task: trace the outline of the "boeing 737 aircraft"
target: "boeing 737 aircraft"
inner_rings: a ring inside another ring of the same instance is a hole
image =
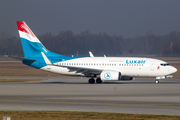
[[[156,79],[156,83],[159,83],[158,79],[163,79],[169,76],[177,71],[177,69],[164,61],[156,59],[147,58],[133,57],[94,57],[92,53],[91,52],[91,57],[69,57],[54,53],[45,48],[43,45],[27,25],[24,21],[17,21],[17,24],[20,37],[23,49],[24,54],[24,58],[20,58],[24,64],[42,70],[51,72],[65,75],[78,76],[82,76],[90,78],[88,83],[101,83],[104,81],[115,81],[132,80],[134,76],[135,77],[155,77]]]

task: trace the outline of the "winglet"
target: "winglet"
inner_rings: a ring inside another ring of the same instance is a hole
[[[94,57],[94,56],[90,50],[89,53],[90,57]]]
[[[52,63],[51,62],[43,52],[41,52],[42,55],[46,64],[48,65],[52,65]]]

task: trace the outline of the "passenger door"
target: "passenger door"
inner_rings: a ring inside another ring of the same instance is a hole
[[[150,64],[150,70],[153,71],[154,71],[155,67],[155,64],[153,60]]]

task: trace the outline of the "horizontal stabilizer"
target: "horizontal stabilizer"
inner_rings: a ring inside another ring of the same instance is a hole
[[[5,55],[5,57],[8,57],[20,60],[32,61],[32,62],[36,61],[36,60],[24,58],[25,57],[17,57],[13,56]]]

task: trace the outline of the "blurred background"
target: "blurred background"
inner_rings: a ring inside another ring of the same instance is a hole
[[[16,24],[16,21],[25,21],[47,49],[60,54],[70,56],[72,55],[77,56],[88,56],[88,51],[92,51],[95,56],[103,56],[104,54],[107,56],[140,56],[147,57],[151,56],[156,57],[180,57],[180,9],[180,0],[110,0],[51,0],[53,1],[45,0],[36,0],[26,1],[22,0],[10,1],[5,1],[0,1],[0,55],[2,56],[6,54],[11,55],[23,56],[23,54]]]

